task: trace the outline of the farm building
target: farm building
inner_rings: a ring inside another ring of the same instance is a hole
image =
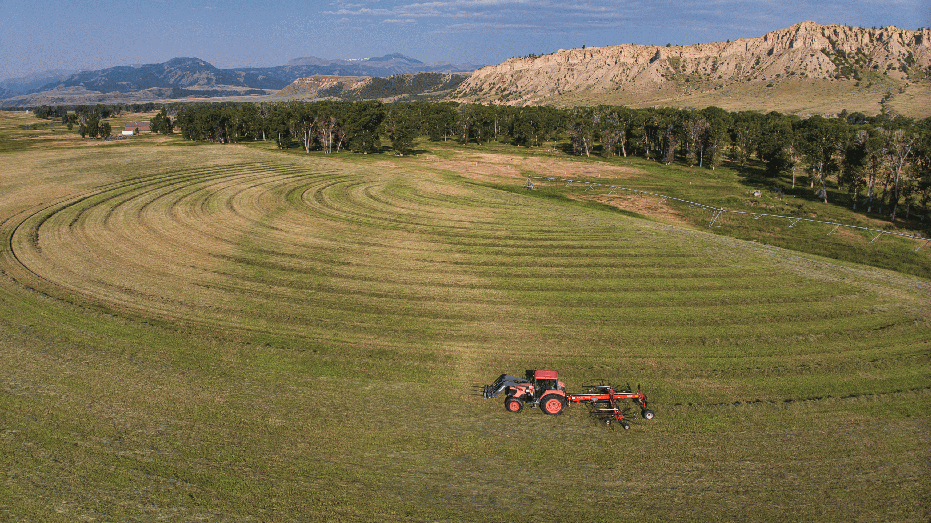
[[[142,121],[138,122],[127,122],[121,135],[132,135],[138,133],[136,132],[150,131],[151,122],[147,121]]]

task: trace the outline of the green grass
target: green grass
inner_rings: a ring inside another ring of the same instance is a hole
[[[678,227],[567,198],[560,190],[540,198],[510,187],[524,180],[473,180],[448,167],[413,157],[283,154],[266,145],[181,147],[146,136],[119,148],[54,144],[51,149],[12,149],[0,178],[0,461],[0,520],[193,521],[545,521],[674,520],[926,521],[931,513],[927,437],[931,415],[928,279],[707,233],[707,227]],[[599,425],[577,404],[555,418],[530,409],[516,416],[473,393],[473,386],[532,368],[555,368],[572,392],[599,379],[642,386],[658,416],[625,432]],[[639,179],[671,191],[704,172],[670,169],[668,186],[641,174]],[[733,173],[716,173],[701,198],[734,186]],[[455,150],[437,150],[443,160],[460,159]]]
[[[887,234],[877,237],[879,230],[928,238],[928,228],[914,214],[906,221],[902,205],[898,219],[894,224],[888,221],[888,214],[866,213],[860,204],[860,210],[852,211],[848,193],[829,183],[827,205],[817,199],[801,177],[793,190],[790,177],[767,177],[761,164],[726,166],[713,170],[675,165],[667,166],[637,158],[607,160],[598,158],[589,162],[609,166],[621,165],[638,169],[646,173],[632,180],[575,176],[567,177],[580,182],[571,186],[548,184],[529,194],[550,199],[608,193],[610,189],[603,187],[591,190],[585,182],[621,187],[634,190],[615,192],[621,198],[636,199],[641,197],[635,191],[644,191],[735,212],[723,214],[715,220],[714,211],[669,199],[668,205],[694,227],[713,233],[849,262],[864,264],[927,278],[931,277],[931,251],[921,241]],[[784,217],[812,220],[795,223]],[[752,192],[758,189],[764,194],[754,198]],[[843,224],[839,227],[815,221]],[[520,191],[519,186],[511,185],[511,190]]]

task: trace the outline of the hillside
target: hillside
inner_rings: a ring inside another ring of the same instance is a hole
[[[163,63],[132,66],[122,66],[77,73],[61,78],[25,93],[0,86],[0,99],[5,107],[18,107],[48,104],[85,104],[130,102],[195,98],[240,97],[272,96],[299,79],[316,76],[357,77],[379,78],[407,74],[427,73],[440,76],[462,70],[469,71],[479,67],[467,64],[436,63],[428,64],[396,53],[384,56],[357,60],[327,60],[313,57],[297,58],[282,66],[261,68],[221,69],[199,58],[175,58]],[[449,90],[456,85],[450,85],[443,90]],[[298,85],[293,90],[301,91]]]
[[[834,111],[831,102],[844,97],[857,107],[839,107],[877,113],[880,98],[891,92],[904,113],[916,116],[931,116],[930,104],[919,102],[928,99],[931,71],[931,30],[909,31],[892,27],[869,29],[805,22],[758,37],[724,42],[668,47],[629,44],[607,47],[565,50],[547,55],[515,58],[478,70],[457,91],[456,98],[463,101],[495,101],[517,105],[548,103],[558,105],[616,103],[638,107],[658,105],[685,106],[717,105],[730,110],[750,109],[819,113]]]
[[[330,75],[316,75],[296,80],[277,94],[277,98],[310,100],[321,99],[334,99],[350,101],[377,99],[385,101],[435,100],[446,96],[468,78],[468,74],[458,73],[426,73],[419,73],[394,75],[386,78],[374,77],[350,77]]]

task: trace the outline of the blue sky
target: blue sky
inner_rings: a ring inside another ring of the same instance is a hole
[[[158,63],[180,56],[201,58],[221,68],[280,65],[295,57],[362,58],[398,52],[425,62],[443,61],[494,64],[515,56],[550,53],[559,49],[627,44],[689,44],[758,36],[805,20],[868,27],[894,25],[908,30],[931,26],[931,3],[927,0],[689,0],[677,2],[658,0],[464,0],[442,1],[357,0],[256,2],[252,1],[44,1],[0,0],[0,80],[53,69],[95,69],[129,64]]]

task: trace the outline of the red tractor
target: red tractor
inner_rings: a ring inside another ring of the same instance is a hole
[[[593,416],[609,425],[617,421],[625,429],[629,429],[630,425],[625,419],[631,409],[627,402],[631,401],[640,408],[641,418],[649,420],[654,418],[654,412],[647,408],[647,399],[638,386],[637,391],[633,392],[629,386],[620,392],[610,385],[603,384],[589,386],[586,394],[567,394],[563,383],[559,381],[557,371],[541,370],[527,370],[525,379],[503,373],[492,385],[483,386],[483,395],[486,399],[496,397],[503,392],[505,393],[505,409],[511,412],[521,412],[525,403],[533,407],[540,407],[544,413],[552,415],[560,414],[567,405],[573,403],[588,403]]]
[[[505,409],[511,412],[521,412],[525,403],[533,407],[541,407],[544,413],[554,415],[561,413],[568,402],[564,384],[558,380],[558,375],[557,371],[539,370],[527,370],[525,379],[503,373],[492,385],[483,386],[483,397],[492,398],[505,391]]]

